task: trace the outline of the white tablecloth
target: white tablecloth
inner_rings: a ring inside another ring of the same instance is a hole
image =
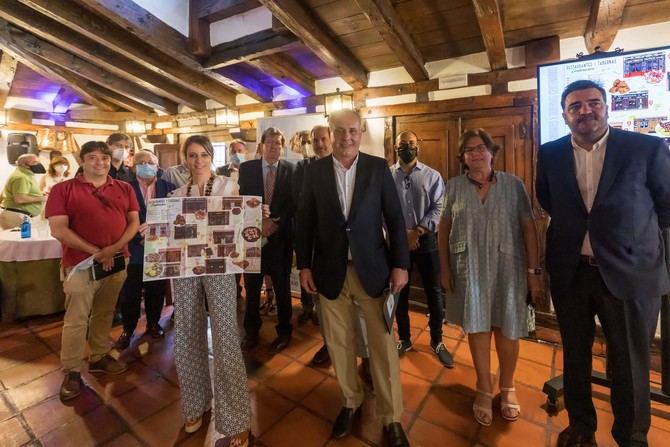
[[[41,260],[48,259],[57,259],[62,257],[62,248],[60,242],[55,239],[50,235],[47,222],[43,221],[39,221],[32,225],[31,238],[25,239],[21,239],[21,235],[20,231],[5,230],[0,231],[0,262],[20,262]]]

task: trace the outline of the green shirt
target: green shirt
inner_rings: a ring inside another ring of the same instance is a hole
[[[32,171],[22,167],[17,167],[7,181],[4,188],[3,193],[4,196],[3,203],[4,208],[11,208],[21,210],[31,214],[31,216],[37,216],[42,212],[43,202],[39,202],[26,204],[19,204],[14,201],[15,195],[25,195],[41,197],[42,193]]]

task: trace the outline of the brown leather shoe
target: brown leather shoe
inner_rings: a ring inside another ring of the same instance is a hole
[[[270,352],[274,354],[283,351],[289,344],[291,340],[291,335],[278,335],[276,339],[271,343],[270,348]]]
[[[569,426],[559,434],[557,442],[557,447],[597,447],[597,445],[594,431],[584,429],[580,429],[574,426]]]
[[[95,362],[89,362],[89,373],[102,373],[110,375],[117,375],[122,373],[126,371],[128,367],[124,362],[115,359],[108,354],[107,354],[99,360]]]
[[[63,401],[73,399],[80,395],[82,388],[83,384],[80,373],[75,371],[68,371],[65,373],[65,377],[60,389],[60,399]]]

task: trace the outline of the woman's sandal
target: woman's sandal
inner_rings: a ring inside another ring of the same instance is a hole
[[[476,393],[475,401],[473,404],[473,412],[475,420],[482,426],[491,426],[493,413],[492,410],[493,394],[479,390],[477,390]],[[486,397],[486,405],[479,404],[485,399],[481,399],[480,396]],[[480,398],[480,400],[478,404],[478,398]]]
[[[230,447],[251,447],[254,445],[254,441],[253,436],[249,430],[245,432],[241,433],[232,437],[229,444]]]
[[[512,393],[516,391],[514,387],[500,387],[501,395],[501,400],[500,404],[501,410],[501,414],[504,419],[511,422],[518,420],[520,416],[521,410],[519,403],[511,403],[503,398],[503,393]]]

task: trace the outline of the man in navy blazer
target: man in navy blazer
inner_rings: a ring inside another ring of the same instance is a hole
[[[649,385],[650,343],[655,331],[660,305],[660,297],[670,290],[662,234],[670,225],[670,152],[662,139],[609,127],[605,89],[591,81],[576,81],[566,87],[561,98],[564,118],[572,134],[542,145],[538,156],[536,190],[539,202],[552,218],[547,233],[546,263],[550,279],[551,292],[563,342],[565,403],[571,425],[558,436],[558,446],[595,445],[596,414],[591,398],[591,350],[595,328],[594,315],[598,316],[607,344],[608,370],[611,381],[611,400],[614,416],[612,433],[619,446],[646,446],[650,419],[650,398]]]
[[[262,151],[262,158],[258,160],[251,160],[241,164],[239,172],[240,195],[255,195],[263,197],[263,203],[270,205],[270,217],[263,220],[262,236],[268,241],[262,248],[261,267],[261,274],[244,274],[246,301],[244,324],[246,335],[242,343],[243,351],[248,352],[256,347],[259,341],[259,333],[262,323],[259,309],[260,303],[260,292],[264,273],[271,276],[276,299],[278,314],[277,337],[271,344],[270,349],[274,354],[284,349],[290,342],[292,330],[291,320],[292,316],[290,281],[293,248],[292,243],[293,220],[294,208],[292,194],[292,178],[295,166],[284,160],[279,160],[285,141],[283,133],[277,128],[271,127],[264,132],[261,139]],[[270,176],[274,176],[274,180],[270,180]]]
[[[350,433],[355,416],[364,399],[364,391],[356,370],[356,320],[359,316],[358,308],[363,315],[368,337],[371,372],[376,398],[376,413],[382,422],[389,446],[399,447],[409,445],[400,422],[402,411],[402,394],[399,378],[399,363],[393,335],[387,332],[383,316],[385,290],[390,287],[397,294],[407,282],[409,254],[403,214],[388,165],[384,159],[359,152],[361,137],[361,120],[356,112],[346,110],[331,114],[330,125],[333,136],[333,154],[312,162],[306,171],[297,218],[297,262],[302,286],[308,293],[318,293],[323,331],[343,397],[344,405],[337,417],[332,432],[332,438],[343,438]],[[385,240],[384,227],[388,236]]]

